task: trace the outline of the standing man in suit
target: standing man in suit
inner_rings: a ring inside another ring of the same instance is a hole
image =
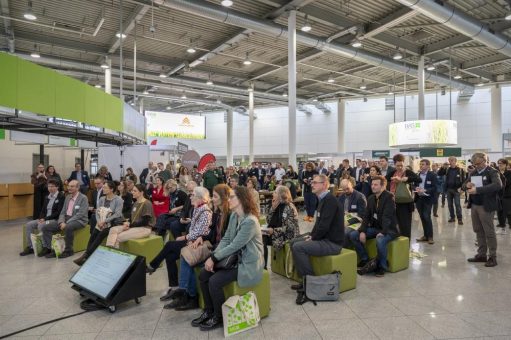
[[[75,171],[72,171],[71,176],[67,179],[67,183],[73,180],[77,180],[79,184],[79,190],[82,194],[86,194],[89,188],[90,184],[90,180],[89,176],[87,172],[81,169],[81,164],[76,162],[75,167]]]
[[[92,193],[91,197],[91,201],[88,208],[90,217],[89,219],[90,229],[91,235],[97,223],[96,218],[96,210],[99,204],[99,201],[102,196],[104,196],[103,191],[103,187],[105,180],[100,174],[94,178],[95,189]]]
[[[493,267],[497,265],[496,255],[497,246],[497,242],[494,224],[494,217],[495,213],[498,208],[497,196],[502,187],[502,182],[497,170],[487,166],[487,156],[483,153],[475,153],[471,159],[475,169],[468,177],[463,187],[470,194],[469,199],[471,206],[471,214],[473,229],[477,237],[478,250],[476,255],[468,260],[468,262],[485,262],[485,267]],[[489,250],[489,257],[486,256]]]
[[[416,239],[417,242],[428,242],[428,244],[434,244],[432,219],[431,214],[433,205],[435,201],[437,186],[437,176],[435,172],[430,171],[430,162],[427,158],[420,161],[420,171],[418,175],[421,179],[421,182],[415,191],[415,204],[421,220],[424,232],[424,235],[420,238]]]
[[[303,279],[308,275],[314,275],[309,256],[321,256],[336,255],[341,252],[344,239],[344,211],[336,197],[329,192],[329,181],[327,175],[315,175],[311,181],[312,191],[318,198],[319,202],[317,211],[315,224],[311,233],[304,241],[300,241],[292,244],[292,252],[294,263],[299,274]],[[296,300],[296,304],[302,304],[307,300],[303,291],[303,284],[292,285],[292,289],[298,290],[299,294]]]
[[[263,168],[261,163],[255,163],[254,161],[252,169],[249,172],[249,177],[256,177],[259,183],[260,188],[261,187],[263,186],[264,178],[266,175],[266,170]]]
[[[46,197],[37,219],[29,222],[25,225],[26,231],[27,248],[25,248],[23,252],[20,253],[20,256],[24,256],[35,253],[32,247],[30,236],[36,228],[41,232],[45,225],[51,225],[55,227],[57,226],[57,221],[61,212],[64,203],[65,197],[63,192],[59,192],[58,189],[60,183],[53,179],[49,179],[47,185],[49,192],[48,196]],[[51,245],[44,242],[43,239],[43,249],[39,256],[44,256],[50,253]]]
[[[390,166],[388,162],[388,158],[385,156],[381,156],[379,157],[380,163],[380,171],[383,177],[384,175],[384,178],[387,174],[388,173],[394,171],[392,170],[396,170],[391,166]]]
[[[74,255],[73,249],[74,231],[85,227],[88,221],[88,201],[86,196],[79,192],[79,182],[76,180],[71,180],[68,184],[68,194],[65,199],[63,207],[60,214],[56,225],[52,224],[44,225],[42,229],[43,235],[43,244],[51,245],[52,234],[58,231],[64,231],[65,237],[65,250],[60,256],[60,258],[64,258]],[[53,258],[57,256],[54,251],[53,251],[45,256],[47,258]]]
[[[445,168],[441,168],[438,173],[438,176],[445,176],[445,188],[447,193],[447,197],[449,213],[450,217],[448,222],[455,222],[455,211],[459,226],[460,225],[463,225],[462,216],[462,211],[460,199],[460,190],[465,180],[466,175],[464,170],[457,166],[457,158],[452,156],[448,158],[449,163],[449,167]]]
[[[150,170],[152,170],[153,166],[153,162],[151,161],[148,162],[148,167],[143,169],[139,177],[140,183],[146,185],[146,180]]]

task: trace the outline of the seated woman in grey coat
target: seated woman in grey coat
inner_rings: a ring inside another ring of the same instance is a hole
[[[223,287],[231,282],[236,281],[240,287],[249,287],[257,285],[262,278],[264,264],[262,235],[258,219],[258,210],[252,196],[247,188],[239,186],[232,190],[229,197],[229,206],[232,212],[230,217],[229,224],[224,236],[210,258],[206,260],[205,266],[201,271],[199,277],[200,284],[204,299],[205,307],[202,315],[192,321],[192,326],[197,327],[204,331],[214,329],[223,325],[221,306],[225,301]],[[238,258],[237,265],[230,269],[220,268],[219,263],[230,255],[236,254],[241,251]]]

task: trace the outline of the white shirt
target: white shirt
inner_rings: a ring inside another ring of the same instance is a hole
[[[282,177],[285,175],[286,171],[282,168],[278,168],[274,170],[276,171],[275,172],[274,174],[276,178],[277,182],[278,181],[282,180]]]

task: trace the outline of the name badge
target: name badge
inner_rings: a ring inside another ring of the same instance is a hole
[[[456,177],[460,178],[458,177],[460,177],[459,173]]]
[[[377,213],[374,213],[373,216],[373,218],[377,220],[378,218]]]
[[[351,205],[351,209],[357,209],[357,206],[355,205]]]
[[[486,182],[487,178],[486,176],[485,176],[483,176],[483,180],[485,180]]]
[[[426,181],[426,184],[431,184],[431,181]]]
[[[318,219],[320,217],[320,213],[318,211],[317,215]]]
[[[80,207],[81,206],[77,205],[76,204],[75,209],[79,209]]]
[[[136,211],[136,207],[135,206],[132,210],[134,213]]]
[[[284,212],[282,216],[284,217],[282,218],[287,218],[287,214],[285,213]]]
[[[56,203],[57,203],[60,201],[58,200],[53,201]]]

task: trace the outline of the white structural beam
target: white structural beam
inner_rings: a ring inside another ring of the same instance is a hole
[[[232,166],[234,165],[233,156],[233,111],[232,109],[228,109],[226,113],[227,113],[227,141],[226,139],[227,145],[227,166]]]
[[[105,69],[105,92],[109,94],[113,93],[112,92],[112,64],[111,59],[107,57],[106,59],[106,63],[108,67],[108,68]]]
[[[296,43],[296,11],[292,10],[289,14],[288,23],[288,93],[288,108],[289,115],[288,119],[289,133],[289,164],[295,169],[297,169],[296,158],[296,104],[297,106],[296,97],[296,90],[297,92],[296,83],[297,60],[296,51],[297,46]]]
[[[254,161],[254,90],[252,84],[249,90],[249,162],[251,165]]]
[[[425,59],[424,55],[419,56],[418,71],[418,119],[420,120],[424,120],[425,118],[425,69],[424,71],[425,65]]]
[[[491,88],[491,127],[490,131],[491,139],[491,152],[498,152],[502,151],[502,89],[498,84]]]
[[[346,148],[345,147],[345,129],[346,131],[345,114],[346,103],[343,99],[339,99],[338,104],[338,121],[337,132],[338,130],[337,138],[338,136],[337,145],[337,152],[342,153],[344,153]]]
[[[140,21],[150,8],[150,6],[142,5],[138,5],[130,15],[126,22],[125,26],[122,28],[123,34],[128,35],[135,27],[136,22]],[[115,36],[112,39],[110,48],[108,49],[109,54],[113,54],[120,47],[120,43],[121,39],[120,39]]]

